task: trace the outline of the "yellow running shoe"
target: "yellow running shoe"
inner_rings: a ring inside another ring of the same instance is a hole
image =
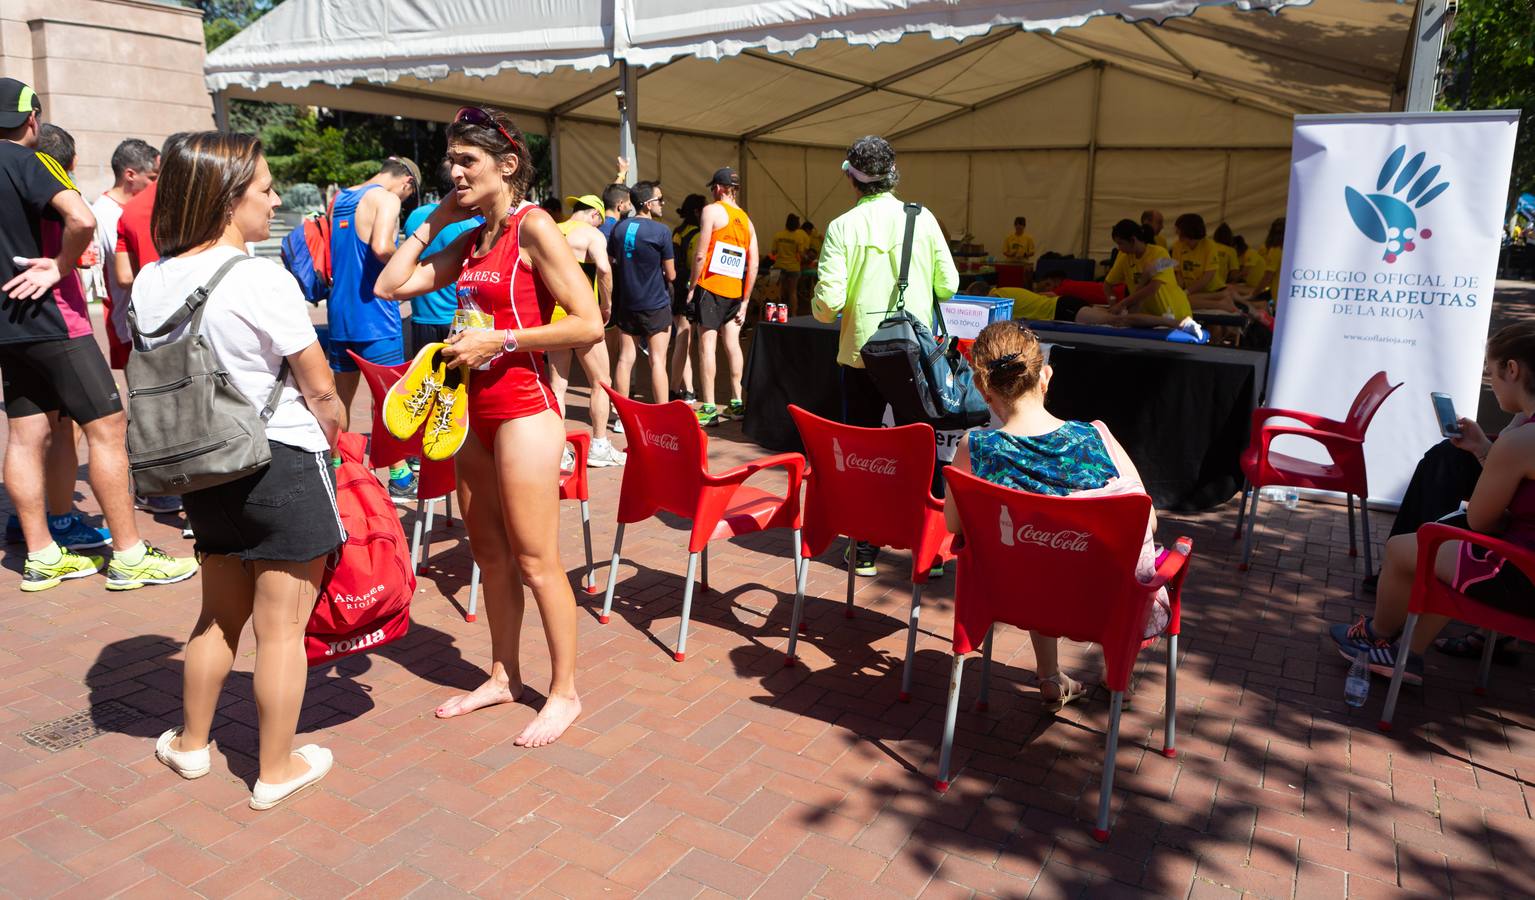
[[[428,460],[445,460],[456,454],[466,439],[468,414],[467,389],[470,372],[468,366],[459,366],[446,373],[443,386],[438,392],[433,411],[422,438],[423,454]]]
[[[418,431],[428,419],[432,404],[444,382],[445,372],[438,353],[447,345],[441,343],[431,343],[421,348],[403,375],[389,390],[384,400],[383,416],[386,429],[396,438],[405,441]]]
[[[105,562],[101,556],[80,554],[64,549],[59,549],[59,559],[51,563],[45,562],[28,555],[25,561],[20,589],[24,592],[35,592],[47,590],[57,586],[64,580],[86,577],[99,572]]]
[[[148,585],[176,583],[192,577],[199,569],[196,557],[173,557],[145,542],[143,557],[137,564],[131,565],[124,561],[116,553],[108,565],[106,589],[114,591],[134,590]]]

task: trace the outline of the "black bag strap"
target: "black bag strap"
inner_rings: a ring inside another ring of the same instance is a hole
[[[252,258],[242,253],[232,257],[220,266],[208,282],[194,290],[177,310],[156,329],[146,332],[139,329],[135,308],[130,302],[128,315],[135,351],[144,352],[148,350],[146,339],[167,336],[191,318],[190,332],[197,333],[201,323],[201,313],[213,291],[233,267],[241,262]]]
[[[897,310],[904,311],[904,296],[909,284],[909,270],[913,250],[914,232],[917,218],[922,209],[920,204],[909,202],[904,204],[905,224],[897,281]]]

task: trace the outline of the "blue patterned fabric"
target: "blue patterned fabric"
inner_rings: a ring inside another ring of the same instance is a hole
[[[1080,491],[1101,488],[1119,474],[1097,429],[1091,423],[1068,421],[1055,431],[1039,436],[1018,436],[998,430],[976,430],[969,434],[970,465],[974,474],[990,482],[1031,493],[1062,497]]]

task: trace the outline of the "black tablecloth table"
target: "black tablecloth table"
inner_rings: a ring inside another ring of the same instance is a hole
[[[1236,495],[1242,480],[1238,459],[1248,443],[1251,414],[1266,388],[1267,354],[1262,352],[1095,334],[1051,333],[1047,323],[1037,323],[1040,339],[1052,345],[1050,361],[1055,373],[1047,401],[1047,408],[1060,418],[1104,421],[1129,453],[1158,509],[1189,511],[1212,508]],[[795,451],[803,449],[786,406],[793,403],[832,420],[842,417],[842,386],[836,359],[838,329],[801,316],[786,323],[757,323],[746,371],[747,415],[743,431],[748,438],[773,451]]]

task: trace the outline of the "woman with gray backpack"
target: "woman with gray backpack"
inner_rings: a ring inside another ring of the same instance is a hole
[[[252,620],[257,644],[254,683],[259,722],[259,773],[249,805],[265,810],[318,781],[332,768],[331,752],[312,744],[292,749],[307,676],[304,629],[316,600],[327,558],[344,541],[330,463],[343,415],[330,369],[296,281],[276,262],[248,257],[245,245],[267,239],[279,200],[260,142],[251,135],[203,132],[174,136],[165,147],[151,232],[162,259],[144,268],[134,281],[130,313],[135,349],[128,367],[130,405],[129,448],[135,487],[146,494],[181,495],[203,565],[202,608],[186,648],[182,727],[166,731],[157,741],[156,758],[186,779],[210,772],[210,728],[223,684],[231,669],[242,629]]]

